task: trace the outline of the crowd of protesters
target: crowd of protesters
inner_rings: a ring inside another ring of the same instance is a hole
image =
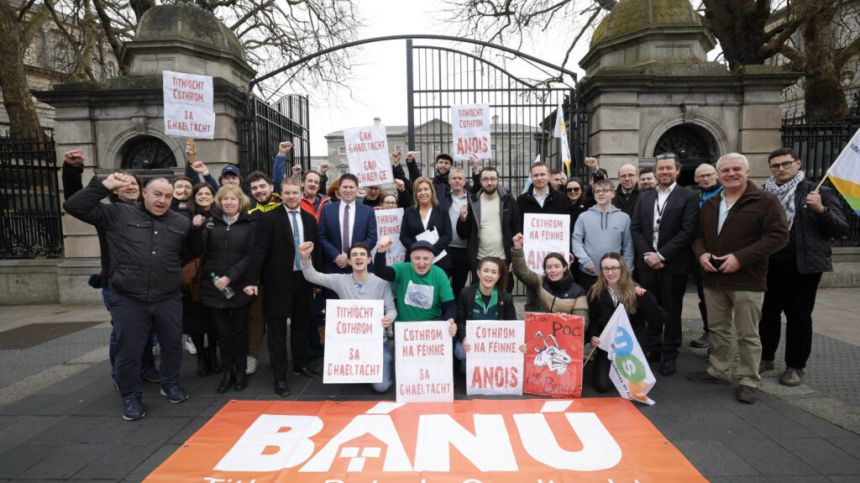
[[[216,392],[243,391],[259,365],[261,342],[266,337],[274,394],[289,396],[288,375],[316,378],[309,361],[323,349],[326,298],[384,300],[384,380],[372,389],[386,393],[393,381],[392,324],[429,320],[447,321],[461,370],[470,345],[464,340],[466,320],[518,320],[511,294],[515,275],[527,289],[526,311],[576,314],[584,318],[592,345],[618,305],[624,304],[639,344],[664,378],[674,374],[681,341],[681,311],[689,273],[695,281],[705,332],[690,345],[710,350],[707,370],[689,373],[689,381],[728,384],[732,381],[732,333],[736,334],[740,362],[735,371],[737,400],[753,404],[762,372],[774,369],[782,313],[787,314],[785,370],[779,382],[789,386],[801,384],[811,348],[813,305],[822,272],[832,270],[829,239],[844,235],[849,228],[834,192],[806,181],[797,155],[784,148],[769,155],[770,177],[761,189],[748,180],[749,164],[743,154],[731,153],[695,169],[695,188],[678,185],[682,164],[673,152],[659,155],[653,168],[619,167],[617,187],[593,157],[586,160],[587,179],[570,177],[540,161],[530,167],[528,189],[517,195],[503,185],[498,169],[473,158],[464,171],[445,153],[436,156],[433,177],[423,176],[413,153],[393,153],[394,184],[361,188],[353,173],[328,182],[326,165],[319,171],[287,166],[292,144],[284,141],[275,157],[272,178],[257,170],[244,178],[233,164],[223,168],[217,181],[203,162],[191,158],[182,177],[142,180],[132,172],[118,172],[82,185],[84,157],[80,149],[66,153],[63,172],[67,213],[97,228],[102,270],[89,281],[101,291],[111,316],[110,357],[113,379],[123,401],[123,419],[143,418],[142,382],[157,383],[172,404],[189,398],[178,382],[183,346],[197,357],[197,376],[220,374]],[[523,253],[523,217],[530,212],[571,217],[570,252],[546,254],[541,275],[528,268]],[[375,210],[404,208],[399,240],[407,250],[405,262],[388,265],[385,255],[395,240],[377,237]],[[595,360],[593,387],[602,393],[610,389],[608,358],[602,351]],[[156,368],[154,353],[160,354],[161,367]]]

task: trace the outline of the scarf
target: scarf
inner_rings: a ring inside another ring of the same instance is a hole
[[[798,171],[794,177],[781,185],[777,185],[776,181],[774,176],[769,177],[764,187],[764,190],[777,196],[785,212],[788,223],[789,231],[792,227],[795,214],[795,192],[798,185],[806,179],[803,171]]]
[[[546,275],[543,279],[544,288],[554,296],[561,298],[575,298],[581,294],[577,293],[570,294],[573,283],[573,279],[569,271],[566,271],[562,279],[555,281],[551,281]]]

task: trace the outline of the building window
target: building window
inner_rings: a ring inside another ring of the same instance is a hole
[[[346,147],[344,146],[339,146],[338,149],[338,154],[341,155],[346,155],[347,153]]]

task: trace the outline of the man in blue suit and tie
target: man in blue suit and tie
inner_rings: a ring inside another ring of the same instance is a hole
[[[351,271],[346,252],[353,243],[360,242],[367,244],[371,249],[377,244],[377,230],[375,217],[373,209],[366,205],[355,202],[358,189],[358,178],[354,175],[348,173],[340,176],[339,201],[327,204],[323,209],[320,217],[319,228],[320,241],[323,249],[323,270],[327,273],[347,273]]]

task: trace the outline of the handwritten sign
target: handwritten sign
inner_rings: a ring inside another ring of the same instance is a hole
[[[567,314],[545,313],[526,313],[525,322],[525,330],[527,349],[525,359],[525,376],[524,393],[559,397],[580,397],[582,388],[583,346],[584,323],[581,317]]]
[[[453,402],[453,385],[452,340],[448,331],[448,321],[429,321],[427,322],[403,322],[395,324],[395,338],[396,398],[397,402]]]
[[[167,71],[163,71],[163,95],[164,127],[166,135],[190,138],[209,139],[214,139],[215,117],[213,105],[213,81],[211,76],[204,76]]]
[[[344,136],[350,172],[357,176],[359,180],[359,187],[376,186],[394,183],[393,171],[390,160],[385,126],[381,124],[374,124],[373,126],[354,128],[344,130]]]
[[[543,260],[548,253],[557,252],[566,258],[570,250],[570,215],[526,213],[524,217],[523,230],[523,247],[525,260],[530,269],[543,276]]]
[[[523,388],[523,369],[524,355],[519,348],[524,344],[525,330],[524,321],[503,321],[481,320],[477,321],[467,320],[466,325],[466,335],[465,342],[471,346],[466,358],[467,395],[521,395]]]
[[[377,240],[381,240],[385,236],[389,236],[393,241],[393,245],[386,251],[386,262],[388,266],[405,261],[406,250],[399,239],[404,209],[402,208],[375,210],[374,213],[376,218],[377,232]],[[375,258],[376,250],[374,247],[373,255]]]
[[[326,301],[326,320],[324,366],[323,383],[378,383],[383,381],[383,329],[381,322],[384,315],[383,300],[352,300],[330,299]]]
[[[451,106],[452,132],[453,139],[452,148],[453,159],[458,161],[470,159],[473,154],[482,159],[488,159],[492,157],[491,142],[490,108],[488,104],[464,104]]]

